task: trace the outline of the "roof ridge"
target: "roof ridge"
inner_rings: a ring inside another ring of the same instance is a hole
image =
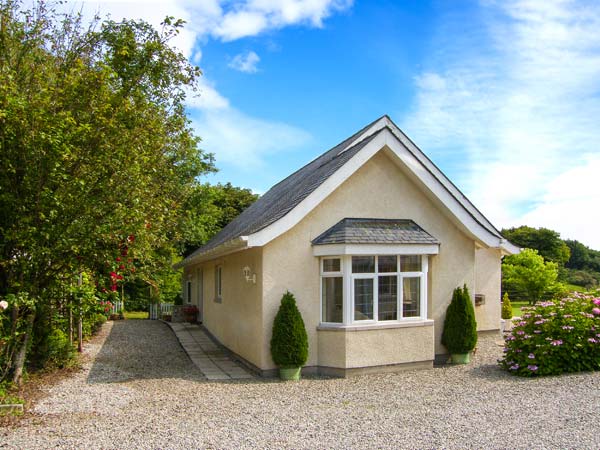
[[[271,187],[265,194],[291,177],[313,163],[325,156],[329,153],[341,146],[347,142],[352,143],[352,139],[358,137],[368,129],[378,122],[380,120],[385,117],[389,118],[388,114],[384,114],[367,125],[362,128],[351,136],[345,139],[317,156],[307,163],[290,174],[285,178],[280,181]],[[370,135],[357,142],[346,150],[352,148],[372,135]],[[333,159],[343,152],[338,152],[332,159]],[[321,165],[316,167],[321,167]]]

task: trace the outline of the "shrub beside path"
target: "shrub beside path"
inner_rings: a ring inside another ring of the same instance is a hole
[[[248,379],[219,382],[207,381],[186,355],[168,327],[158,321],[130,320],[106,324],[98,337],[86,347],[86,363],[81,371],[49,388],[47,394],[17,428],[0,429],[0,448],[372,448],[600,448],[600,372],[555,377],[528,379],[511,376],[501,370],[495,361],[503,354],[498,335],[481,337],[478,350],[470,365],[345,379],[308,378],[298,382],[281,383],[275,380]]]

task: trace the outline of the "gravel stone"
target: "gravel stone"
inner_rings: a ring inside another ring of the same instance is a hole
[[[168,327],[157,321],[128,320],[108,323],[102,329],[101,336],[86,347],[87,362],[82,371],[48,389],[48,394],[18,428],[0,430],[0,448],[103,448],[179,449],[184,448],[308,448],[312,449],[331,448],[500,448],[544,449],[600,447],[600,373],[588,373],[536,379],[515,378],[501,371],[496,362],[502,353],[498,335],[481,337],[472,364],[341,379],[314,377],[287,383],[260,378],[217,382],[207,381],[191,362]]]

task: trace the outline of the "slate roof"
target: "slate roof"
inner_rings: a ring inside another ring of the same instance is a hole
[[[358,218],[345,218],[330,228],[312,241],[312,245],[343,244],[439,244],[438,240],[423,229],[413,221],[408,219],[380,219]]]
[[[366,138],[340,154],[345,147],[350,144],[375,123],[378,119],[289,176],[274,186],[232,221],[208,242],[186,258],[178,265],[183,265],[195,256],[210,250],[230,240],[257,232],[278,220],[285,215],[322,184],[329,177],[379,134],[381,130]]]
[[[486,219],[462,193],[413,142],[396,127],[388,116],[384,115],[366,126],[353,135],[315,159],[274,186],[224,228],[207,243],[175,266],[180,267],[184,266],[196,257],[227,243],[231,243],[238,238],[251,235],[274,223],[286,215],[327,180],[332,175],[377,136],[385,130],[389,130],[406,145],[408,150],[423,166],[465,209],[472,218],[492,235],[504,240],[497,229]],[[358,141],[360,137],[373,127],[374,132]],[[384,126],[378,129],[373,126],[384,122]]]

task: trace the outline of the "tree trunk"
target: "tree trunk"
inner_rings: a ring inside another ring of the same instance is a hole
[[[31,312],[27,320],[27,329],[24,337],[20,347],[14,361],[13,368],[13,381],[16,385],[21,386],[25,362],[30,339],[32,334],[35,317],[35,312]]]

